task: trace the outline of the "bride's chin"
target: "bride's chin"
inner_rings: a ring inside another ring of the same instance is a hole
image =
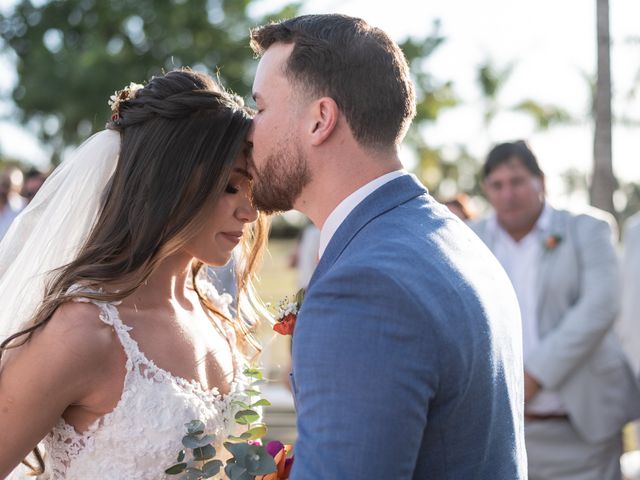
[[[223,267],[228,264],[230,260],[232,255],[231,251],[227,253],[220,252],[218,255],[209,255],[195,256],[194,261],[200,262],[208,266],[213,267]]]

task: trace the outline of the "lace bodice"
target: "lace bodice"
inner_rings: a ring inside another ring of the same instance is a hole
[[[114,328],[127,356],[126,371],[122,395],[114,410],[100,418],[81,435],[61,418],[44,441],[46,453],[47,480],[79,480],[98,479],[121,480],[156,480],[175,477],[165,475],[163,471],[175,462],[177,453],[181,450],[181,438],[186,432],[185,423],[198,418],[206,425],[206,432],[216,437],[215,447],[219,455],[225,452],[222,443],[235,427],[234,416],[237,408],[232,404],[233,400],[245,400],[243,391],[247,381],[242,375],[242,357],[235,347],[235,333],[230,326],[225,325],[234,353],[236,376],[229,393],[223,396],[216,389],[206,390],[199,383],[177,377],[158,367],[139,348],[137,343],[129,334],[130,328],[120,320],[116,304],[91,301],[100,308],[100,319]],[[209,291],[209,295],[224,310],[231,299]]]

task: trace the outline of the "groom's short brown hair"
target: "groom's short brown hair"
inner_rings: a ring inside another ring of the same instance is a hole
[[[286,65],[286,76],[312,96],[330,96],[342,111],[356,140],[365,147],[386,148],[396,145],[401,141],[415,113],[415,95],[406,60],[399,46],[383,31],[369,25],[362,19],[336,14],[302,16],[256,28],[251,31],[251,47],[257,55],[261,55],[274,43],[293,43],[294,47]]]

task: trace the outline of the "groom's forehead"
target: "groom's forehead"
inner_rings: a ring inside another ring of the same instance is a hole
[[[257,68],[253,86],[254,86],[253,95],[259,94],[261,86],[280,80],[285,79],[285,74],[286,62],[293,48],[293,44],[276,43],[269,47],[262,56],[260,60]]]

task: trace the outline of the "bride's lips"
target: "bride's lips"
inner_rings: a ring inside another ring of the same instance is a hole
[[[235,244],[239,243],[242,237],[242,231],[234,231],[230,232],[219,232],[222,237]]]

